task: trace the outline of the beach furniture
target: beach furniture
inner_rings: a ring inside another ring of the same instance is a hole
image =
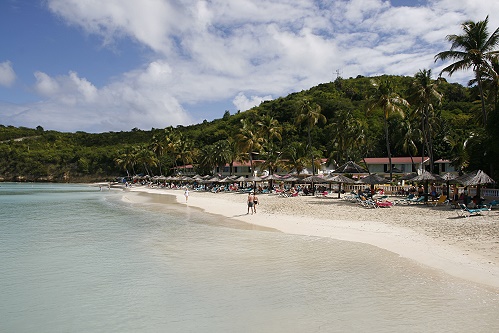
[[[491,209],[489,205],[489,207],[473,208],[469,208],[465,205],[463,204],[459,204],[460,209],[457,212],[458,216],[466,217],[467,218],[471,216],[472,215],[482,215],[482,213],[488,213]]]
[[[320,191],[322,192],[317,192],[316,195],[316,197],[320,197],[322,198],[327,197],[328,193],[328,191]]]
[[[439,199],[435,202],[431,204],[434,204],[434,206],[443,205],[447,204],[449,201],[447,200],[447,196],[445,195],[440,195]]]
[[[412,200],[408,200],[409,203],[412,204],[418,204],[422,203],[421,204],[425,203],[425,197],[423,196],[421,196],[417,198],[413,198]]]
[[[380,208],[388,208],[393,206],[393,203],[389,201],[375,201],[376,206]]]
[[[396,204],[409,204],[411,200],[413,200],[415,196],[415,195],[411,193],[407,197],[399,199],[395,199],[393,203]]]

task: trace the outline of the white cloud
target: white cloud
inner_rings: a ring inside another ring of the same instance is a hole
[[[263,97],[257,96],[251,96],[251,98],[248,98],[244,93],[240,92],[240,94],[239,92],[235,98],[234,97],[233,103],[239,111],[245,111],[259,105],[264,101],[268,100],[272,100],[272,96],[268,95]]]
[[[10,61],[6,61],[1,63],[0,64],[0,86],[10,87],[14,82],[16,79],[16,75],[14,70]]]
[[[453,0],[429,0],[426,5],[415,7],[392,7],[389,1],[379,0],[300,1],[290,0],[185,0],[181,2],[171,0],[109,0],[105,1],[75,0],[47,0],[48,8],[70,24],[80,27],[89,33],[101,36],[106,46],[121,38],[131,38],[152,51],[154,59],[115,78],[109,80],[106,86],[98,88],[81,73],[70,72],[66,75],[53,77],[41,71],[35,73],[36,80],[35,89],[45,100],[22,114],[37,115],[42,121],[44,112],[62,119],[70,109],[72,117],[77,117],[81,128],[91,128],[92,121],[96,122],[95,129],[109,130],[156,127],[189,123],[192,119],[182,106],[231,99],[237,110],[245,110],[272,96],[284,96],[291,92],[309,88],[317,84],[334,80],[334,71],[340,69],[343,77],[381,74],[414,75],[419,69],[432,68],[436,76],[444,64],[434,62],[434,55],[451,47],[445,39],[448,34],[461,32],[460,24],[466,19],[479,20],[499,12],[499,1]],[[470,78],[469,73],[458,73],[452,78],[464,83]],[[490,27],[499,27],[499,16],[490,17]],[[11,68],[10,63],[3,63],[1,67]]]

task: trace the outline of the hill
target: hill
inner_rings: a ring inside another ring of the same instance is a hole
[[[413,77],[396,76],[360,77],[347,79],[339,78],[333,82],[323,84],[270,101],[244,112],[231,115],[227,110],[222,118],[193,125],[146,130],[134,129],[128,132],[87,133],[83,132],[69,133],[0,125],[0,180],[58,181],[98,181],[132,173],[169,174],[175,165],[194,164],[201,173],[207,173],[215,166],[249,158],[248,150],[269,161],[286,159],[288,164],[309,161],[310,151],[316,157],[327,158],[332,164],[352,160],[360,160],[365,157],[386,156],[389,149],[392,156],[418,156],[431,153],[433,161],[440,158],[450,159],[461,169],[483,169],[494,175],[499,166],[498,149],[485,143],[497,139],[497,113],[494,107],[490,112],[489,126],[484,128],[481,122],[477,90],[441,80],[431,80],[432,84],[442,97],[441,101],[431,100],[432,109],[424,111],[417,97],[417,80]],[[388,112],[380,105],[373,107],[384,94],[408,101],[409,105],[401,106],[400,112]],[[326,118],[308,126],[313,109]],[[248,143],[251,138],[256,143],[249,148]]]

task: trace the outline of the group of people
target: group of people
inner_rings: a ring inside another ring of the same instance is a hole
[[[256,207],[259,203],[258,198],[256,195],[256,194],[250,192],[248,193],[247,202],[247,208],[248,208],[247,213],[248,215],[251,211],[251,214],[256,214]]]

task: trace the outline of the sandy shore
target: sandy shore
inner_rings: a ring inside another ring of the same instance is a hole
[[[330,198],[319,198],[308,196],[303,196],[292,198],[283,198],[276,195],[258,195],[261,203],[257,208],[257,214],[247,216],[246,194],[191,192],[187,204],[182,190],[155,189],[144,187],[135,187],[126,191],[123,197],[132,202],[139,200],[132,192],[140,192],[175,195],[178,203],[200,208],[210,214],[216,214],[266,228],[272,228],[286,233],[331,238],[370,244],[390,251],[428,266],[458,277],[499,289],[499,210],[493,210],[486,215],[467,218],[458,217],[456,212],[447,206],[431,207],[420,205],[397,205],[390,208],[368,209],[347,201],[336,198],[337,194]]]

